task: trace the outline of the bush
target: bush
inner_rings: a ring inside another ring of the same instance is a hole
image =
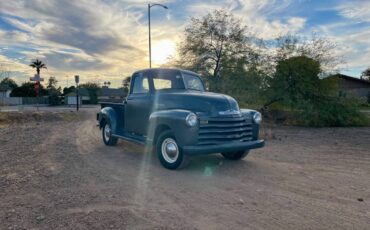
[[[350,126],[364,126],[369,125],[369,121],[368,117],[359,111],[355,105],[351,102],[347,100],[339,98],[327,98],[327,97],[317,101],[314,103],[302,103],[301,110],[297,113],[298,115],[296,122],[299,125],[319,127],[329,126],[327,127]]]

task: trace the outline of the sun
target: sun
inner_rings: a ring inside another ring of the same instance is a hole
[[[176,52],[176,45],[174,41],[167,39],[163,40],[161,40],[153,44],[152,49],[152,62],[155,64],[159,65],[163,64],[167,62],[169,57],[174,56],[175,56]]]

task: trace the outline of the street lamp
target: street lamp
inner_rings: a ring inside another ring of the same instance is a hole
[[[164,9],[168,9],[168,7],[164,5],[160,4],[148,4],[148,18],[149,34],[149,66],[151,69],[151,28],[150,11],[151,7],[156,6],[160,6],[164,8]]]

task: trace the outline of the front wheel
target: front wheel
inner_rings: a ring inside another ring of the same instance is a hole
[[[158,138],[156,145],[156,151],[161,164],[164,167],[172,170],[183,167],[188,163],[187,158],[182,152],[182,151],[178,145],[176,140],[172,132],[170,131],[164,131]]]
[[[104,141],[105,145],[112,146],[116,145],[118,138],[112,136],[112,130],[111,125],[109,121],[106,121],[104,125],[102,131],[103,143]]]
[[[222,154],[224,158],[231,160],[240,160],[244,158],[248,155],[249,151],[249,150],[245,151],[238,151],[234,152],[220,153]]]

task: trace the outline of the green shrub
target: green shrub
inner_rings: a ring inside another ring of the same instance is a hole
[[[369,118],[365,114],[361,113],[355,105],[350,101],[339,98],[329,98],[327,97],[317,101],[314,103],[302,103],[301,108],[298,113],[298,116],[296,121],[298,125],[321,127],[327,126],[330,127],[357,126],[365,126],[369,125]]]

